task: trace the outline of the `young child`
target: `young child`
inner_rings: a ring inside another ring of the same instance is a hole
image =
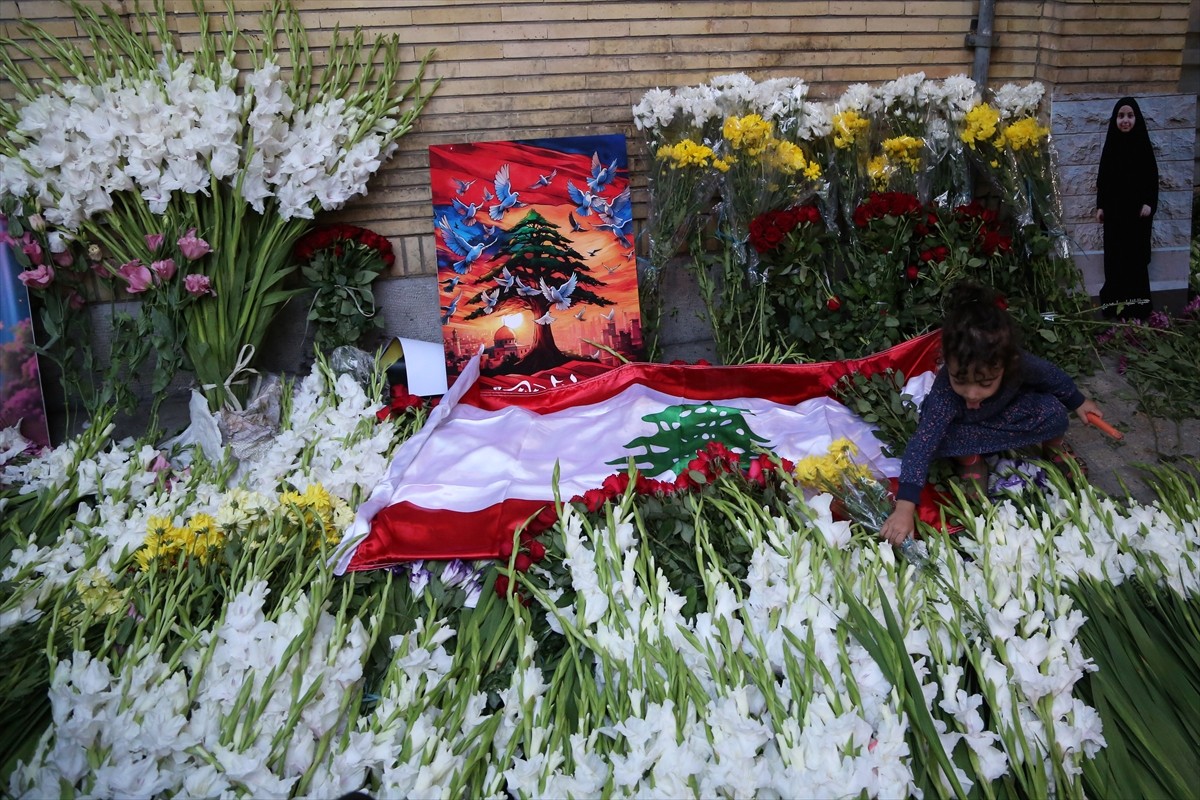
[[[1020,349],[1020,333],[995,291],[974,282],[961,282],[950,289],[942,333],[943,365],[923,402],[918,426],[904,453],[895,509],[880,529],[880,536],[896,546],[914,534],[916,508],[933,458],[954,458],[957,474],[982,495],[986,490],[989,473],[983,454],[1041,444],[1043,456],[1063,468],[1073,457],[1062,443],[1072,410],[1087,424],[1087,413],[1103,416],[1097,404],[1084,396],[1065,372],[1053,364]]]

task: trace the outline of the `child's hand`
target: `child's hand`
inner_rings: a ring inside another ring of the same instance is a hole
[[[1088,418],[1088,414],[1094,414],[1098,417],[1103,418],[1103,413],[1099,406],[1091,399],[1086,399],[1075,411],[1078,417],[1086,424],[1090,425],[1091,423]]]
[[[880,536],[893,545],[898,546],[908,539],[912,537],[915,531],[915,517],[916,505],[910,501],[898,500],[895,509],[881,527]]]

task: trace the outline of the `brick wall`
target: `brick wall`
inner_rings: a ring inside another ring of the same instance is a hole
[[[921,68],[932,78],[970,71],[975,52],[964,45],[978,3],[971,0],[795,0],[791,2],[586,0],[493,2],[469,0],[296,0],[319,58],[334,25],[365,27],[369,34],[397,34],[404,43],[405,76],[428,47],[438,48],[428,73],[445,81],[392,162],[376,176],[370,196],[355,202],[338,216],[389,235],[398,249],[397,275],[431,274],[434,262],[428,186],[427,146],[439,143],[610,132],[629,135],[637,212],[641,203],[640,154],[629,110],[646,89],[698,83],[725,72],[742,71],[757,79],[799,75],[811,84],[815,95],[834,96],[850,83],[884,81]],[[1189,0],[998,0],[990,75],[992,85],[1011,80],[1042,80],[1057,95],[1126,91],[1141,95],[1177,91],[1189,10]],[[0,0],[0,35],[16,35],[14,19],[42,20],[59,36],[74,32],[60,0]],[[181,32],[195,31],[190,0],[165,0]],[[214,14],[224,9],[222,0],[204,0]],[[260,3],[234,0],[238,9],[257,9]],[[126,11],[133,3],[112,4]]]

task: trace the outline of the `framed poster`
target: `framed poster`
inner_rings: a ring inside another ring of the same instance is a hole
[[[430,171],[436,239],[441,322],[450,382],[482,347],[481,380],[485,387],[534,392],[608,370],[624,360],[640,360],[642,343],[626,144],[623,134],[430,146]]]
[[[18,277],[22,269],[10,252],[8,244],[0,240],[0,431],[18,425],[20,434],[34,444],[43,447],[49,446],[49,436],[33,334],[32,314],[27,290]],[[0,221],[0,234],[7,231]]]

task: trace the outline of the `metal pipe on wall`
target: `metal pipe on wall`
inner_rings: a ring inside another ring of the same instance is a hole
[[[997,0],[980,0],[977,18],[973,30],[966,36],[966,45],[975,49],[972,77],[978,87],[983,88],[987,86],[990,57],[994,36],[995,5]]]

